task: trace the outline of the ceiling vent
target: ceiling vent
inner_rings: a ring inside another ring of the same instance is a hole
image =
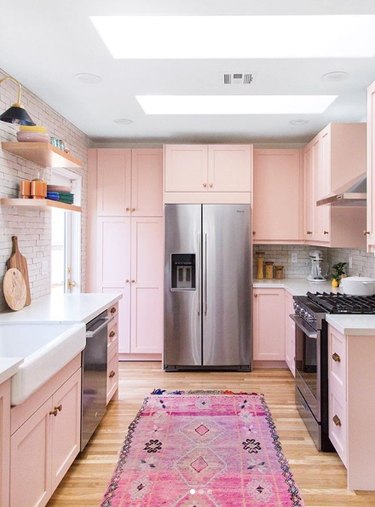
[[[224,84],[240,84],[244,85],[249,84],[253,81],[253,75],[250,73],[235,73],[231,74],[229,73],[225,73],[224,76]]]

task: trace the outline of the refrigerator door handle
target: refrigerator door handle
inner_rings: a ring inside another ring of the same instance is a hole
[[[208,257],[207,250],[207,233],[205,233],[204,255],[204,315],[207,315],[207,267],[207,255]]]
[[[201,315],[202,301],[202,290],[200,277],[198,277],[198,283],[197,281],[198,289],[198,306],[197,315],[199,316]],[[201,259],[202,241],[201,233],[198,233],[198,259]]]

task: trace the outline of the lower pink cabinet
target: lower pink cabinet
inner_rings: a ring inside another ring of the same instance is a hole
[[[15,413],[12,417],[12,427],[10,461],[10,507],[40,507],[46,505],[49,499],[79,452],[80,448],[81,375],[81,368],[76,369],[72,374],[73,363],[78,368],[80,364],[78,355],[78,361],[71,363],[65,368],[66,376],[61,372],[53,377],[48,384],[44,386],[21,405],[11,408]],[[30,408],[36,406],[36,410]],[[37,399],[39,404],[35,405]],[[56,388],[59,383],[60,387]]]
[[[118,390],[119,383],[118,376],[119,365],[118,350],[119,341],[118,338],[118,304],[114,304],[107,310],[107,314],[112,318],[108,326],[107,337],[107,372],[106,395],[106,403],[108,404]]]
[[[294,314],[293,301],[293,296],[289,292],[285,291],[285,360],[290,370],[295,378],[295,323],[290,317],[291,314]]]
[[[10,424],[10,380],[7,380],[0,385],[0,507],[7,507],[9,504],[9,446]]]
[[[253,359],[256,361],[285,361],[285,318],[284,289],[258,288],[253,290]]]

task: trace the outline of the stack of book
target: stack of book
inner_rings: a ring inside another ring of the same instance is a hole
[[[74,202],[74,195],[69,187],[66,187],[54,185],[47,185],[47,199],[49,199],[61,202],[67,204],[73,204]]]

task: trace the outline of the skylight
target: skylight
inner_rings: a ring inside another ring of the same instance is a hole
[[[373,57],[375,53],[375,15],[297,15],[295,16],[91,16],[90,18],[113,57],[127,59],[198,59],[269,58],[342,58]]]
[[[146,114],[155,115],[225,115],[232,114],[237,115],[276,114],[318,114],[324,112],[332,103],[337,97],[337,95],[215,95],[137,95],[136,99]]]

